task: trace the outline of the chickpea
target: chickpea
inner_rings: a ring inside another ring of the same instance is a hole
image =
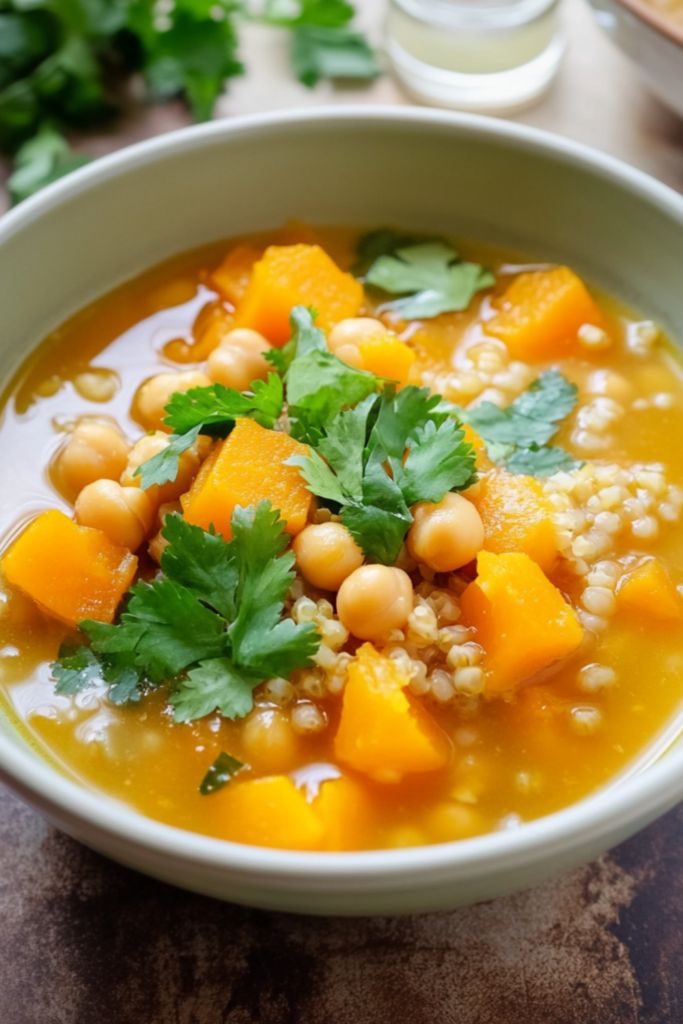
[[[200,467],[201,459],[194,446],[180,454],[176,480],[148,488],[146,492],[155,507],[177,499],[188,490]],[[170,438],[162,431],[158,431],[153,434],[146,435],[136,442],[129,454],[126,466],[120,478],[120,483],[125,487],[140,488],[142,478],[134,473],[138,467],[168,446]]]
[[[102,531],[113,542],[134,551],[140,546],[150,530],[154,520],[155,510],[147,494],[136,488],[126,488],[114,481],[107,479],[101,479],[86,486],[79,494],[75,504],[75,518],[80,525],[93,527]]]
[[[208,374],[213,381],[240,391],[248,390],[253,380],[265,380],[272,368],[262,354],[271,348],[269,342],[257,332],[247,329],[234,329],[225,335],[216,349],[209,355],[207,367]]]
[[[364,361],[362,355],[358,346],[353,344],[345,344],[338,347],[334,354],[343,362],[357,369],[364,369]]]
[[[413,591],[411,579],[403,570],[382,565],[365,565],[355,570],[341,585],[337,599],[337,609],[340,621],[356,638],[368,640],[380,639],[394,629],[401,629],[406,623],[413,606]]]
[[[151,557],[160,565],[163,552],[168,545],[168,541],[162,535],[162,531],[165,525],[166,516],[176,512],[182,512],[182,507],[180,501],[173,501],[161,505],[158,510],[157,519],[158,531],[150,541],[148,547],[148,551]]]
[[[379,334],[385,334],[389,331],[380,320],[368,317],[360,317],[356,318],[349,318],[341,321],[332,328],[328,337],[328,349],[342,359],[338,349],[347,345],[352,345],[356,347],[362,342]]]
[[[450,572],[467,564],[479,553],[484,543],[484,527],[478,511],[474,505],[460,494],[448,493],[440,503],[422,502],[412,507],[411,512],[415,520],[406,537],[409,552],[416,561],[421,562],[438,572]]]
[[[304,578],[315,586],[325,590],[337,591],[346,578],[363,564],[364,556],[348,531],[341,523],[328,522],[305,527],[293,540],[292,548],[296,556],[298,566]]]
[[[126,465],[130,446],[118,429],[111,425],[94,421],[83,420],[77,425],[66,446],[58,457],[57,469],[63,483],[69,492],[75,495],[90,483],[102,478],[118,480]]]
[[[141,385],[135,397],[134,406],[136,417],[148,429],[164,430],[170,433],[170,429],[163,424],[163,420],[166,416],[165,407],[168,403],[172,394],[176,392],[185,392],[193,388],[209,386],[212,382],[207,375],[200,371],[193,370],[176,373],[165,373],[154,376]]]
[[[245,720],[242,732],[242,740],[245,757],[252,766],[264,771],[285,771],[292,767],[296,759],[299,743],[286,713],[278,709],[266,709],[261,708],[253,711]]]

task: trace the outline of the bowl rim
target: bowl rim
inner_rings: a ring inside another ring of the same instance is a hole
[[[615,3],[619,4],[636,17],[666,37],[679,47],[683,48],[683,29],[665,17],[642,0],[614,0]]]
[[[540,864],[554,855],[567,859],[575,849],[588,846],[603,849],[617,836],[631,834],[635,819],[653,819],[683,797],[683,744],[641,773],[605,787],[566,808],[511,829],[447,843],[401,849],[332,853],[290,851],[250,846],[187,831],[151,819],[118,800],[71,779],[46,758],[34,754],[0,732],[0,778],[22,798],[60,823],[76,821],[94,827],[121,851],[132,844],[166,860],[199,866],[215,876],[226,872],[274,888],[286,884],[290,889],[335,891],[353,884],[379,892],[409,878],[416,888],[456,877],[462,880],[478,877],[504,866],[506,870]],[[313,130],[318,123],[325,127],[397,126],[479,139],[492,138],[505,145],[564,163],[626,189],[668,214],[683,229],[683,197],[667,186],[619,160],[577,142],[535,128],[477,115],[397,106],[341,105],[261,113],[181,129],[134,144],[104,157],[47,187],[0,218],[0,247],[54,207],[125,172],[188,150],[297,125]]]

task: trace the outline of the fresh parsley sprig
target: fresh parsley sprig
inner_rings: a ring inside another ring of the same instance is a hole
[[[215,438],[225,438],[231,432],[237,417],[250,417],[270,430],[283,411],[283,387],[281,378],[273,372],[266,382],[259,380],[252,382],[250,391],[241,392],[218,384],[174,393],[166,407],[165,424],[173,430],[167,446],[137,468],[134,475],[140,475],[142,489],[176,480],[180,455],[194,444],[200,434]]]
[[[384,382],[382,378],[350,366],[329,352],[324,332],[315,326],[312,312],[303,306],[295,306],[291,313],[292,339],[280,350],[272,349],[265,355],[282,376],[285,383],[291,434],[299,440],[309,443],[321,436],[325,424],[344,408],[354,406],[371,394],[378,392]]]
[[[407,320],[432,318],[446,312],[466,310],[477,291],[490,287],[495,283],[494,275],[478,264],[461,261],[456,251],[443,242],[433,241],[398,249],[394,255],[381,255],[370,267],[365,276],[365,282],[391,294],[405,296],[387,304],[387,308],[393,309]]]
[[[130,589],[128,602],[118,624],[109,625],[85,619],[80,626],[91,645],[63,650],[53,669],[57,693],[73,694],[91,685],[111,684],[110,698],[118,702],[139,699],[141,685],[156,686],[164,682],[172,684],[170,699],[176,722],[186,722],[217,711],[229,718],[244,717],[253,707],[253,688],[272,675],[287,675],[298,668],[309,666],[321,640],[314,623],[298,624],[282,616],[285,596],[294,578],[294,553],[284,551],[288,544],[283,522],[266,500],[254,507],[235,509],[232,520],[233,538],[230,542],[185,522],[178,514],[167,516],[163,534],[168,543],[161,560],[162,576],[150,583],[139,581]]]
[[[462,419],[474,428],[486,443],[489,456],[493,461],[503,464],[510,472],[534,476],[548,476],[562,469],[576,468],[576,460],[559,446],[547,447],[548,443],[558,431],[560,421],[567,417],[576,405],[578,388],[567,380],[555,369],[542,374],[508,408],[502,409],[490,402],[483,402],[476,408],[469,410],[459,410]]]
[[[476,481],[473,451],[458,423],[446,412],[439,410],[440,396],[430,396],[428,389],[407,386],[398,392],[392,385],[386,385],[381,393],[368,396],[353,408],[342,410],[325,425],[322,435],[307,456],[294,456],[288,463],[298,466],[312,493],[339,508],[343,522],[369,559],[391,565],[396,561],[405,536],[413,521],[409,506],[419,501],[440,502],[448,491],[464,489]]]

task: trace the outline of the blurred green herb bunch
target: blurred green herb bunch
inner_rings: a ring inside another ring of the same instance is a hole
[[[245,19],[277,26],[289,31],[292,71],[305,85],[312,87],[322,78],[374,78],[378,73],[375,56],[363,35],[349,27],[356,11],[346,0],[267,0],[256,10],[236,0],[0,0],[0,149],[14,160],[9,186],[14,203],[90,160],[88,156],[72,151],[64,135],[71,130],[89,130],[120,111],[130,75],[141,74],[149,101],[159,101],[182,95],[197,121],[209,120],[226,80],[245,71],[238,57],[238,32]]]

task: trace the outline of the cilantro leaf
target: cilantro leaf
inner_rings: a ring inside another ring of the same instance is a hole
[[[438,427],[430,421],[416,430],[414,439],[410,441],[407,457],[404,464],[401,459],[393,461],[394,478],[408,506],[420,501],[440,502],[449,491],[465,488],[477,481],[474,472],[474,457],[472,445],[463,441],[464,432],[458,428],[454,420],[448,419]]]
[[[529,418],[516,412],[514,405],[505,410],[490,402],[482,402],[480,405],[464,414],[467,421],[485,440],[505,445],[513,445],[523,447],[529,447],[534,444],[541,446],[547,443],[557,431],[556,423]]]
[[[187,679],[180,682],[171,694],[170,702],[174,709],[174,722],[181,723],[203,717],[217,710],[224,716],[232,719],[243,717],[248,714],[253,705],[252,691],[261,681],[262,677],[254,677],[235,667],[229,658],[223,657],[200,661],[198,668],[190,670],[187,674]]]
[[[431,235],[401,232],[391,228],[379,228],[366,233],[359,239],[356,249],[356,260],[352,271],[356,276],[363,277],[379,257],[395,255],[398,250],[424,244],[443,241],[439,238]]]
[[[167,482],[176,480],[178,472],[180,455],[194,444],[201,430],[201,425],[181,435],[172,434],[169,438],[169,444],[159,452],[137,467],[133,475],[141,477],[140,487],[144,490],[155,485],[162,485]]]
[[[391,458],[402,459],[410,437],[418,427],[433,419],[440,401],[440,396],[430,394],[429,388],[418,388],[410,384],[397,392],[394,387],[385,386],[382,393],[379,413],[370,442],[371,447],[377,442]]]
[[[283,385],[280,377],[272,372],[266,381],[252,381],[251,391],[240,392],[217,383],[206,387],[193,388],[186,392],[175,392],[170,398],[164,423],[174,430],[167,446],[136,469],[134,475],[140,475],[142,489],[176,480],[180,455],[194,444],[199,434],[222,438],[227,437],[233,428],[236,417],[251,417],[269,430],[283,411]]]
[[[162,535],[169,543],[161,555],[161,567],[167,578],[176,582],[191,590],[198,599],[214,608],[230,623],[236,617],[236,592],[238,581],[234,544],[224,542],[222,537],[185,522],[180,514],[175,513],[166,517]]]
[[[353,6],[345,0],[267,0],[263,18],[268,23],[285,27],[292,27],[304,25],[313,25],[327,27],[339,27],[352,20],[355,12]]]
[[[492,286],[495,282],[494,275],[477,264],[460,262],[457,253],[449,246],[439,242],[430,242],[398,250],[395,256],[380,256],[370,268],[366,276],[366,282],[392,294],[410,294],[409,298],[402,298],[388,304],[405,319],[418,319],[434,317],[442,313],[467,309],[476,291]]]
[[[302,24],[292,29],[290,59],[293,71],[301,83],[311,88],[321,79],[351,78],[356,79],[373,79],[380,74],[375,55],[363,34],[346,27],[330,27],[307,24]]]
[[[140,683],[138,672],[134,669],[130,668],[126,668],[116,673],[115,678],[111,678],[105,673],[108,682],[113,683],[109,691],[108,697],[111,702],[117,705],[138,701],[140,698],[139,681]]]
[[[131,0],[127,25],[137,36],[143,48],[145,77],[152,96],[164,98],[185,93],[197,121],[209,120],[226,79],[242,73],[243,68],[236,55],[237,39],[231,15],[237,6],[228,0],[177,0],[165,15],[163,30],[159,31],[159,18],[155,5],[147,0]]]
[[[530,476],[550,476],[562,470],[569,471],[582,465],[561,447],[533,447],[529,449],[519,449],[507,460],[506,467],[510,472]]]
[[[135,665],[144,670],[152,681],[159,682],[173,677],[199,659],[223,656],[226,648],[225,620],[201,604],[189,589],[171,580],[161,579],[150,584],[140,581],[129,591],[132,595],[119,625],[102,629],[103,624],[87,620],[81,623],[81,629],[91,640],[93,649],[100,653],[132,652]]]
[[[292,571],[295,558],[291,551],[281,555],[289,541],[283,533],[285,524],[268,502],[262,501],[256,507],[236,508],[231,521],[239,580],[237,595],[238,615],[228,630],[234,658],[238,664],[262,674],[261,678],[271,675],[287,675],[296,668],[308,666],[320,643],[320,637],[314,623],[296,625],[292,619],[281,620],[285,596],[296,574]]]
[[[16,204],[58,179],[90,162],[91,157],[73,151],[64,137],[49,122],[45,122],[34,136],[26,141],[15,154],[13,171],[7,183],[12,203]]]
[[[567,380],[555,369],[543,373],[506,410],[485,401],[474,409],[459,412],[463,419],[477,431],[486,443],[489,456],[492,460],[504,464],[511,472],[537,476],[551,475],[562,468],[574,468],[578,463],[560,447],[548,448],[544,446],[558,431],[558,423],[572,411],[577,401],[578,388]]]
[[[376,448],[368,461],[363,482],[363,504],[346,505],[342,511],[342,521],[363,551],[371,560],[391,565],[396,561],[406,533],[413,521],[400,489],[387,473],[381,463],[383,453]]]
[[[310,448],[307,456],[292,456],[283,464],[298,466],[310,492],[320,498],[340,504],[344,504],[348,499],[342,488],[341,482],[325,460],[320,457],[314,448]]]
[[[577,401],[578,387],[567,380],[556,369],[542,373],[510,406],[515,415],[522,415],[539,421],[557,423],[571,413]]]
[[[209,795],[222,789],[238,771],[245,767],[243,763],[225,752],[221,752],[208,770],[199,787],[199,792],[204,796]]]
[[[311,425],[321,425],[335,416],[342,408],[355,405],[379,389],[382,379],[349,366],[328,351],[323,332],[314,327],[310,312],[301,305],[292,310],[291,319],[296,350],[285,377],[288,404],[297,411],[302,409]]]
[[[357,404],[354,408],[343,410],[329,425],[326,432],[318,442],[317,449],[335,469],[338,481],[345,495],[349,498],[357,501],[362,499],[363,482],[363,458],[368,428],[368,419],[378,400],[378,396],[373,394]]]
[[[176,435],[183,435],[197,427],[201,427],[201,432],[210,436],[223,438],[228,436],[233,427],[235,418],[250,416],[266,428],[272,428],[282,411],[283,399],[283,390],[281,378],[275,373],[269,374],[267,382],[255,381],[251,383],[251,391],[241,392],[218,383],[205,387],[193,388],[186,392],[174,392],[166,408],[165,425],[171,428]]]
[[[55,692],[61,695],[73,695],[92,685],[103,684],[102,665],[88,647],[82,646],[76,648],[63,645],[60,649],[58,662],[53,666],[52,675],[56,681]]]

